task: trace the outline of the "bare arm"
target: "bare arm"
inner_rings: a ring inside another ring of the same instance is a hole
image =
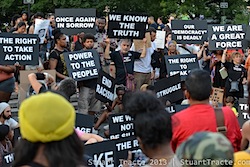
[[[97,142],[99,142],[103,141],[103,138],[101,136],[94,134],[89,133],[85,133],[81,136],[81,140],[86,141],[87,141],[92,138],[92,139],[96,139]]]
[[[201,48],[198,52],[197,55],[198,60],[199,60],[203,57],[204,53],[203,55],[204,51],[205,48],[203,44]]]
[[[226,56],[227,50],[226,48],[223,52],[223,53],[221,61],[223,63],[227,62],[226,61]]]
[[[38,94],[42,86],[42,84],[38,82],[37,78],[35,73],[32,73],[28,75],[28,78],[31,85],[35,92]]]
[[[144,43],[142,52],[140,56],[142,58],[146,56],[146,49],[147,51],[146,44],[147,41],[145,37],[143,40]]]
[[[17,68],[13,65],[9,66],[6,66],[0,65],[0,71],[2,71],[6,73],[14,73],[16,69]]]
[[[111,58],[110,55],[110,39],[108,38],[104,41],[106,42],[106,46],[104,54],[104,58],[106,59],[110,59]]]

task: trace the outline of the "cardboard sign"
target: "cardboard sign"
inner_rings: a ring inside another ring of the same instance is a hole
[[[109,117],[109,125],[110,139],[117,139],[122,138],[129,137],[134,135],[134,126],[133,119],[130,115],[126,114],[111,114]]]
[[[249,108],[248,101],[249,100],[242,98],[239,99],[238,115],[238,121],[241,128],[243,124],[250,119],[250,117],[248,112]]]
[[[223,50],[227,48],[228,49],[245,49],[247,46],[245,41],[244,41],[246,34],[246,25],[231,25],[227,24],[229,25],[208,25],[208,30],[209,46],[209,50]]]
[[[178,104],[174,104],[170,106],[168,106],[164,109],[166,110],[172,115],[176,113],[189,107],[191,105],[182,105]]]
[[[2,160],[3,166],[1,167],[12,167],[14,160],[14,153],[12,152],[5,154],[2,156]]]
[[[223,104],[223,100],[224,90],[222,89],[213,87],[213,92],[210,96],[210,101],[213,102],[219,103]]]
[[[172,39],[176,41],[177,43],[182,44],[201,44],[205,41],[207,41],[207,21],[201,20],[173,20],[171,21],[172,35]]]
[[[166,78],[160,80],[155,83],[156,94],[157,98],[160,98],[163,102],[170,101],[172,103],[173,103],[179,100],[183,99],[183,92],[181,86],[181,81],[180,76],[178,73],[177,75]]]
[[[40,40],[40,42],[38,43],[42,44],[44,43],[44,39],[45,39],[48,28],[50,24],[50,20],[48,20],[36,19],[35,21],[35,25],[34,34],[38,34],[38,36]]]
[[[78,8],[80,9],[72,8],[70,9],[55,9],[55,15],[56,27],[60,29],[61,29],[62,32],[68,35],[75,35],[82,32],[86,33],[90,33],[95,34],[96,32],[95,28],[96,16],[96,9],[88,8],[90,9],[84,9]]]
[[[87,80],[95,78],[99,77],[98,76],[98,72],[100,68],[100,59],[99,55],[96,50],[92,49],[90,50],[85,50],[73,52],[69,52],[63,53],[67,67],[68,73],[70,77],[77,81]]]
[[[108,74],[101,70],[99,72],[99,76],[97,80],[96,91],[95,98],[105,103],[107,102],[111,103],[114,99],[114,93],[115,83],[115,79]]]
[[[39,40],[37,35],[33,34],[19,34],[5,33],[1,33],[0,36],[0,64],[3,65],[13,65],[17,62],[22,65],[38,65],[39,63]]]
[[[92,128],[94,124],[94,116],[82,114],[80,113],[76,113],[76,115],[75,128],[80,130],[84,132],[85,133],[92,133]]]
[[[165,41],[166,37],[165,39],[166,33],[166,31],[161,31],[157,30],[156,33],[156,38],[154,42],[155,42],[156,46],[156,48],[163,49],[165,48]]]
[[[197,57],[197,55],[191,54],[185,54],[183,55],[167,56],[163,56],[165,57],[167,72],[168,72],[168,76],[172,76],[178,73],[180,73],[181,79],[183,82],[192,69],[200,68],[199,67]]]
[[[115,145],[115,141],[113,140],[107,140],[109,141],[105,141],[92,144],[85,145],[84,150],[84,158],[86,162],[87,166],[92,167],[115,167]]]
[[[142,52],[144,45],[144,44],[143,40],[139,39],[133,39],[133,44],[131,48],[131,50],[139,52]],[[148,32],[144,34],[146,35],[145,36],[147,40],[146,47],[146,48],[150,48],[151,46],[151,40],[150,33]],[[132,49],[133,47],[134,44],[134,49]]]
[[[146,15],[140,14],[129,14],[113,13],[109,13],[108,30],[108,34],[109,38],[127,38],[142,39],[145,37],[146,27],[148,17]]]

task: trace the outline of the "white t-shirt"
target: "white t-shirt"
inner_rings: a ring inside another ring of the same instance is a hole
[[[12,118],[11,118],[7,120],[5,120],[4,124],[9,126],[11,129],[15,129],[18,125],[18,122],[16,121]],[[2,123],[3,122],[0,122],[0,126]]]

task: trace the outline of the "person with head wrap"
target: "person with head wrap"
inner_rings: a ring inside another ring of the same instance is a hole
[[[234,155],[233,157],[234,150],[230,142],[225,136],[220,133],[204,132],[200,132],[191,136],[184,142],[179,146],[176,152],[177,156],[180,160],[183,167],[195,166],[200,167],[232,167],[233,165]]]
[[[7,136],[9,135],[10,129],[8,125],[0,125],[0,166],[2,166],[2,162],[3,164],[2,159],[3,155],[8,153],[12,151],[12,145],[10,141]]]
[[[1,103],[0,104],[0,125],[3,124],[8,125],[12,130],[18,127],[19,125],[17,121],[16,121],[12,118],[11,117],[11,109],[9,104],[4,102],[3,102]]]
[[[60,95],[50,92],[46,92],[29,98],[22,102],[19,112],[20,126],[20,130],[22,139],[20,139],[15,148],[15,161],[13,167],[24,166],[31,166],[31,167],[36,165],[50,167],[60,166],[61,167],[78,167],[82,166],[83,146],[74,129],[76,116],[74,108],[65,98]]]

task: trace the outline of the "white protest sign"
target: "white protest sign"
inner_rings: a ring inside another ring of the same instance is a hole
[[[164,49],[165,43],[165,41],[166,31],[161,31],[157,30],[156,33],[156,38],[154,42],[155,42],[156,46],[156,48],[163,49]]]
[[[38,34],[38,36],[40,39],[40,40],[39,44],[43,44],[44,42],[44,38],[45,40],[46,35],[50,22],[49,20],[36,19],[35,22],[35,27],[34,34]]]

